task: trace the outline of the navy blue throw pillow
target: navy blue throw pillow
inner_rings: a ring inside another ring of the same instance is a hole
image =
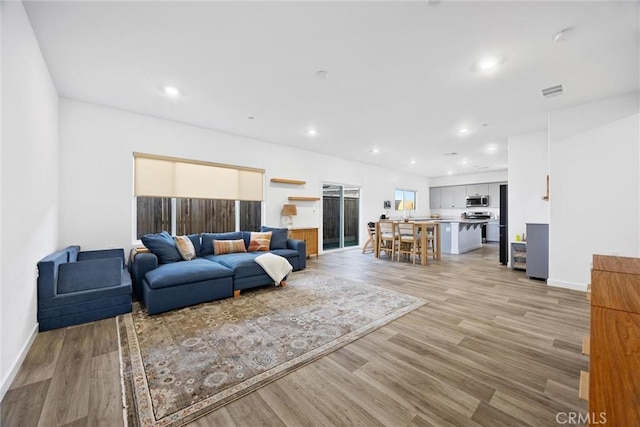
[[[168,232],[164,231],[157,234],[150,234],[142,236],[141,239],[142,243],[155,255],[156,255],[160,264],[166,264],[181,261],[183,260],[177,248],[174,240]]]
[[[288,229],[286,228],[277,228],[262,226],[261,228],[261,232],[266,232],[271,231],[272,235],[270,243],[270,250],[279,249],[287,249]]]

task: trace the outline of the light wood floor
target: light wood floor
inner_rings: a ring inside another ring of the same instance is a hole
[[[528,280],[523,272],[515,272],[497,263],[497,246],[486,246],[464,256],[444,256],[444,260],[424,266],[375,258],[358,250],[327,254],[309,261],[308,267],[363,281],[427,299],[429,304],[317,361],[246,396],[191,424],[195,426],[327,426],[331,425],[396,426],[554,426],[559,412],[586,412],[586,402],[577,399],[580,370],[587,370],[588,360],[581,352],[581,338],[589,332],[589,307],[584,293],[548,287],[542,282]],[[122,412],[116,329],[114,318],[89,324],[39,334],[18,375],[2,402],[2,426],[122,426]]]

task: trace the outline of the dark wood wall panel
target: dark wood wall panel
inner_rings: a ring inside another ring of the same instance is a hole
[[[137,199],[137,239],[146,234],[152,234],[171,229],[171,198],[139,197]]]
[[[206,232],[223,232],[236,231],[236,204],[234,200],[186,199],[176,199],[176,235],[195,234]],[[171,232],[172,217],[171,198],[137,197],[137,236],[138,240],[142,235],[166,231]],[[261,225],[261,210],[262,202],[244,202],[240,203],[240,230],[247,231],[259,231]]]
[[[235,231],[235,201],[231,200],[189,199],[176,199],[177,223],[176,235],[193,234],[197,234],[203,232],[224,232]]]

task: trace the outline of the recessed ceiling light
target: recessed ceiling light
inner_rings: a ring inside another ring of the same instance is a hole
[[[415,160],[411,160],[410,162],[411,164],[415,164],[417,162]]]
[[[467,160],[463,160],[462,159],[461,164],[465,165],[469,162]]]
[[[452,171],[448,171],[447,173],[448,175],[452,175],[454,173]]]
[[[497,66],[499,61],[495,58],[484,58],[486,59],[482,59],[478,64],[478,67],[482,70],[489,70]]]
[[[492,69],[496,67],[500,61],[498,61],[498,58],[483,58],[485,59],[481,59],[478,63],[478,68],[482,70],[483,71],[487,71]]]
[[[497,150],[497,147],[492,145],[491,145],[487,147],[487,151],[492,152]]]
[[[377,148],[373,148],[375,149],[370,150],[370,152],[376,154],[377,152],[378,154],[380,150]]]
[[[316,136],[317,134],[317,130],[315,129],[308,129],[307,132],[308,135],[311,136]]]
[[[163,86],[161,89],[165,94],[166,95],[173,98],[177,97],[180,95],[180,91],[177,87],[166,85],[168,86]]]
[[[458,130],[460,131],[457,131],[461,134],[465,134],[469,132],[469,129],[465,127],[462,128]]]
[[[455,156],[459,154],[456,152],[448,152],[443,154],[445,155],[443,156]]]

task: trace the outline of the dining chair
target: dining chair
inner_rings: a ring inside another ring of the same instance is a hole
[[[391,221],[380,221],[379,224],[380,235],[379,240],[380,243],[379,252],[383,251],[387,254],[391,256],[391,260],[393,260],[393,257],[396,250],[397,237],[395,227],[395,223]]]
[[[428,226],[422,231],[427,233],[426,238],[427,246],[424,250],[426,258],[427,257],[432,256],[432,257],[435,261],[436,257],[434,241],[434,237],[435,227],[433,226]]]
[[[400,261],[400,255],[403,254],[413,258],[413,264],[415,264],[417,256],[422,256],[422,249],[420,243],[420,226],[414,223],[409,223],[399,222],[396,227],[399,238],[399,243],[397,253],[398,261]]]
[[[364,254],[369,246],[371,251],[374,252],[374,246],[376,241],[375,238],[375,223],[370,221],[367,225],[367,227],[368,239],[363,246],[362,253]]]

